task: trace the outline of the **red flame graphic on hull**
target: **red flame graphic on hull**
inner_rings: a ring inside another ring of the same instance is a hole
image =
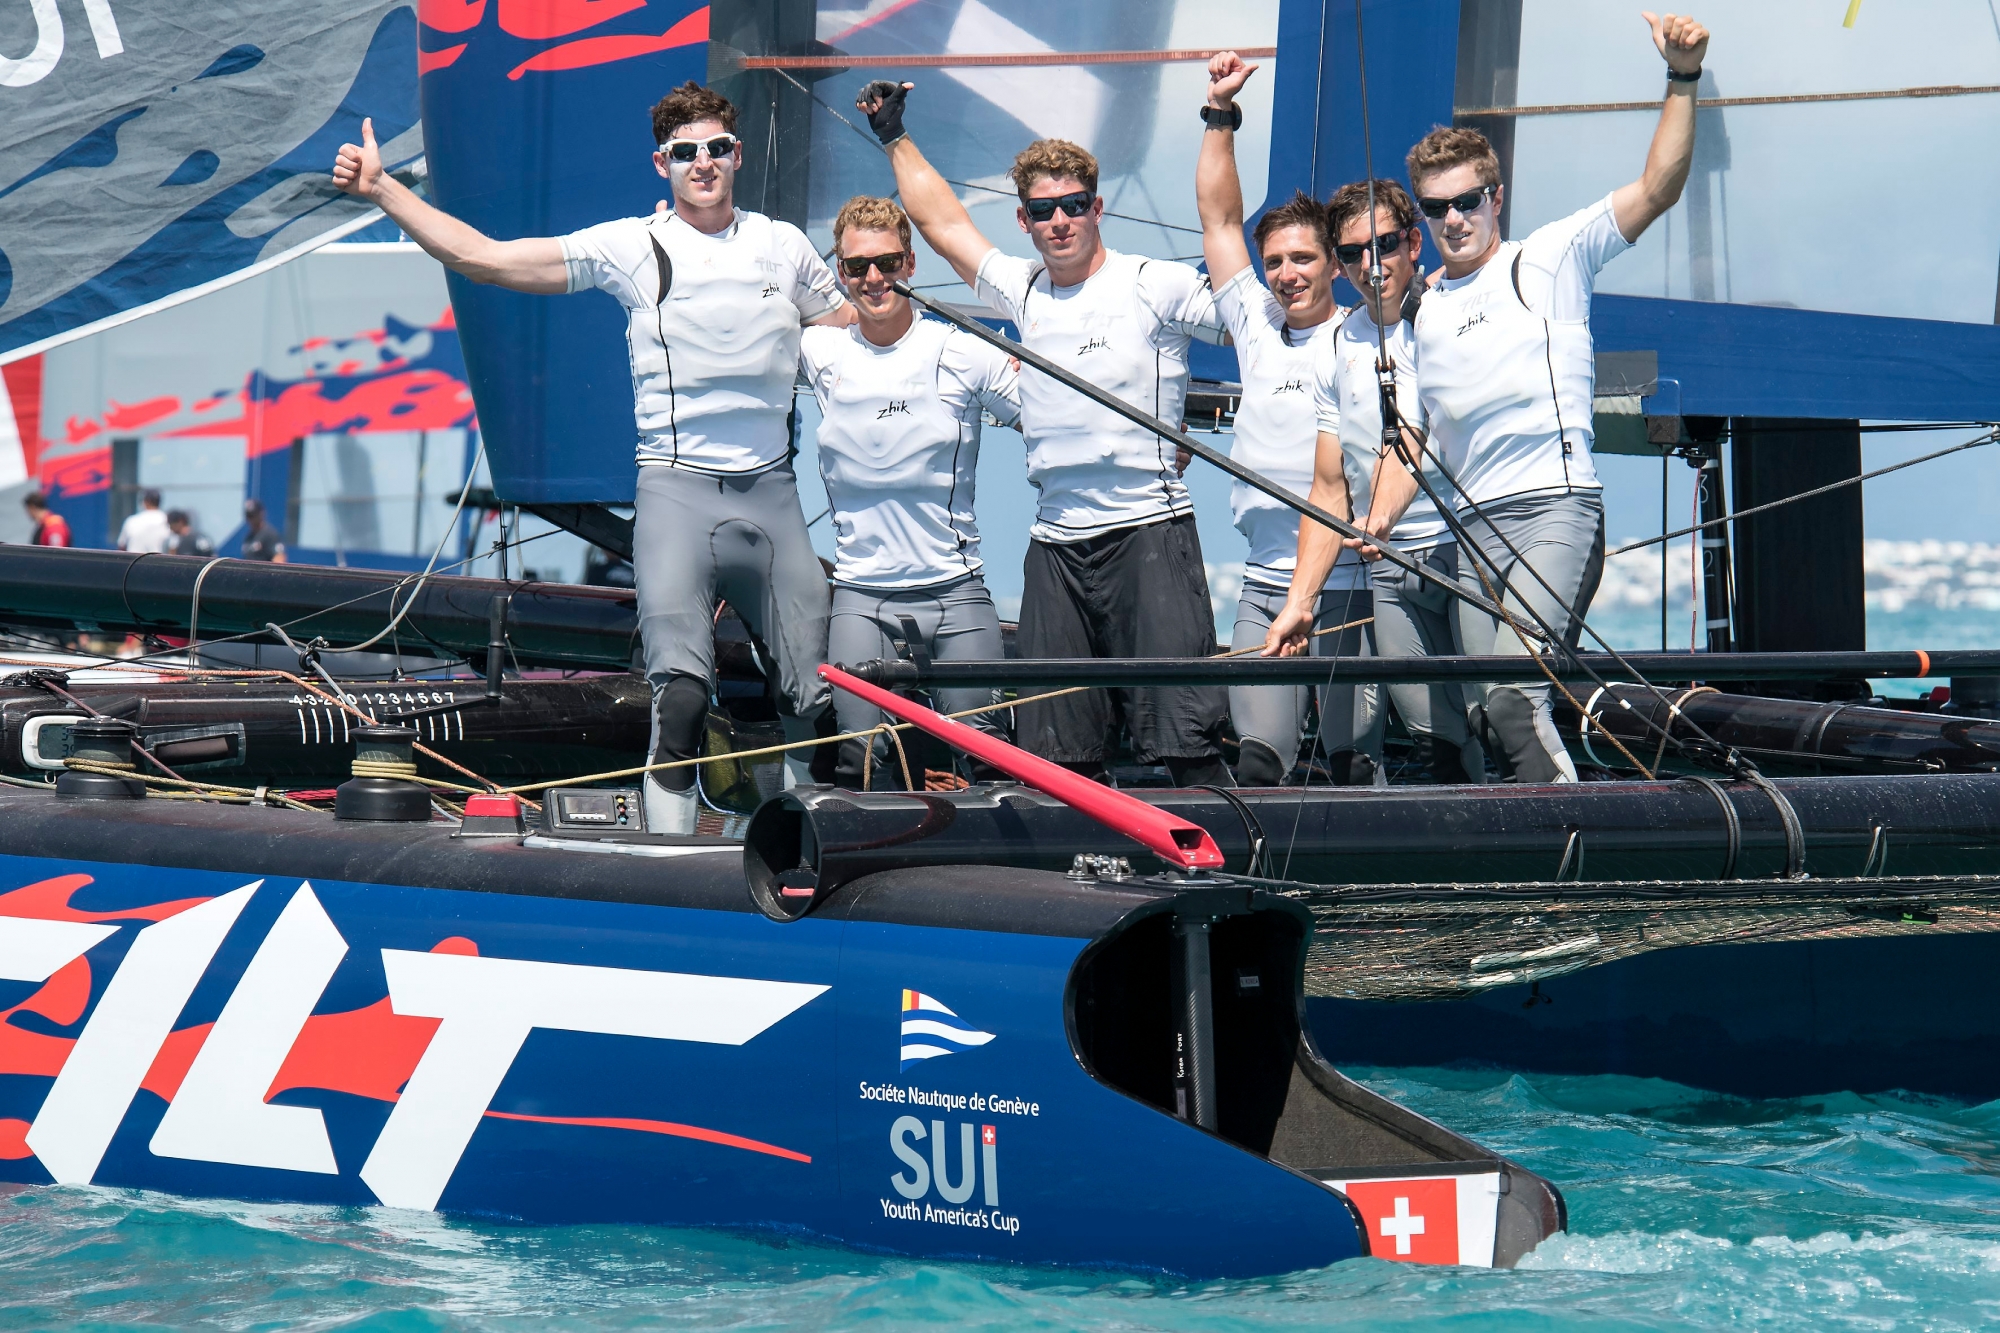
[[[437,1019],[395,1014],[388,996],[360,1009],[309,1016],[264,1098],[299,1088],[332,1091],[390,1103],[396,1102],[440,1025]],[[73,1026],[85,1015],[93,989],[93,975],[88,958],[77,958],[54,973],[28,998],[0,1013],[0,1074],[56,1078],[78,1039],[36,1032],[14,1023],[16,1014],[32,1013],[59,1027]],[[71,907],[71,896],[94,881],[88,874],[70,874],[40,881],[0,895],[0,917],[86,922],[160,921],[211,900],[205,896],[102,913]],[[579,1127],[618,1129],[678,1137],[810,1163],[810,1156],[753,1139],[703,1127],[640,1118],[540,1116],[488,1110],[487,1118]],[[171,1102],[214,1024],[206,1023],[172,1031],[156,1055],[140,1087]],[[33,1155],[25,1140],[29,1121],[0,1117],[0,1160],[20,1160]],[[477,943],[460,935],[440,940],[429,952],[478,955]]]

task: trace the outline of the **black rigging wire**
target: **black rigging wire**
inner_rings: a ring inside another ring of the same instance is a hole
[[[157,665],[172,667],[173,663],[156,663],[153,659],[170,658],[187,650],[172,648],[128,658],[64,646],[61,641],[11,627],[8,632],[17,637],[41,640],[49,645],[49,651],[94,658],[107,663],[126,666]],[[343,601],[313,610],[280,624],[279,629],[294,629],[319,616],[388,594],[392,595],[424,576],[414,573],[385,588],[376,588]],[[267,630],[261,629],[227,636],[202,639],[202,647],[226,643],[268,639]],[[432,570],[433,576],[491,557],[494,552],[490,549]],[[511,541],[505,544],[513,549],[564,531],[558,527]],[[462,655],[446,652],[447,665],[463,664],[467,660]],[[200,670],[199,664],[189,662],[189,669]]]
[[[2000,429],[1995,429],[1983,436],[1793,495],[1738,511],[1681,529],[1631,542],[1607,552],[1607,558],[1727,524],[1738,519],[1825,494],[1925,462],[1966,450],[2000,442]]]

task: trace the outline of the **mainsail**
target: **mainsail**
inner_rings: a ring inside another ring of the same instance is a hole
[[[76,9],[48,0],[0,8],[0,363],[9,362],[272,266],[376,219],[374,210],[333,190],[327,171],[340,142],[357,138],[362,117],[373,117],[386,162],[407,167],[423,154],[417,107],[417,16],[408,0],[210,0],[196,7],[156,0],[84,0]]]

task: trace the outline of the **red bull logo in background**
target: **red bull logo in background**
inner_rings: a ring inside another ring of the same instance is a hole
[[[420,76],[453,65],[485,31],[496,32],[489,40],[513,39],[527,54],[507,70],[506,78],[517,81],[530,72],[569,70],[614,63],[708,41],[710,10],[706,6],[670,22],[660,31],[660,19],[648,11],[647,0],[421,0],[418,19],[422,29],[418,65]]]
[[[307,374],[287,379],[252,370],[240,387],[197,396],[164,395],[133,403],[109,402],[97,416],[68,418],[54,452],[39,459],[40,486],[54,498],[69,498],[104,491],[111,485],[111,450],[102,442],[119,435],[140,434],[168,438],[235,437],[243,439],[246,459],[289,447],[293,441],[311,434],[397,432],[476,427],[476,414],[453,314],[448,307],[434,324],[417,327],[387,315],[381,328],[341,338],[316,337],[289,351],[307,362]]]

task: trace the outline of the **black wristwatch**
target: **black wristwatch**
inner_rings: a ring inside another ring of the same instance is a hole
[[[1205,103],[1200,110],[1200,117],[1208,128],[1227,128],[1233,131],[1240,130],[1243,118],[1240,106],[1233,103],[1226,111]]]
[[[1667,75],[1668,81],[1684,83],[1698,83],[1702,76],[1702,70],[1698,69],[1689,73],[1683,73],[1669,68]]]

